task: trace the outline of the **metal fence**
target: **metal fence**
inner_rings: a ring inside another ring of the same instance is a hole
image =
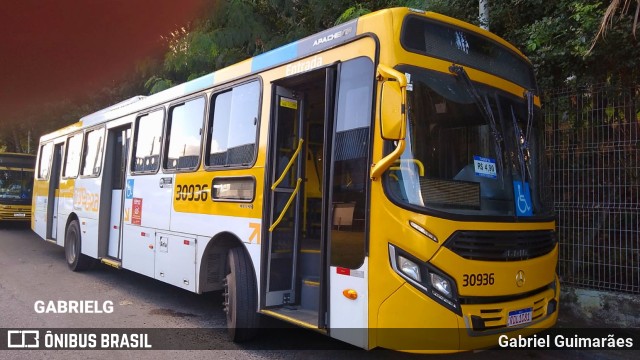
[[[559,271],[562,281],[566,284],[587,288],[640,294],[640,85],[625,88],[598,85],[576,89],[562,89],[546,92],[543,98],[545,121],[545,137],[549,179],[554,199],[560,248]]]

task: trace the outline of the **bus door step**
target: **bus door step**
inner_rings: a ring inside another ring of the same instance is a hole
[[[112,259],[105,258],[101,258],[101,261],[102,263],[115,268],[117,269],[121,269],[122,266],[121,261],[116,260]]]

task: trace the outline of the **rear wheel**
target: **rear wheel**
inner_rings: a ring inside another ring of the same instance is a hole
[[[67,228],[65,236],[65,255],[68,266],[73,271],[80,271],[88,269],[92,263],[92,259],[89,257],[81,253],[81,242],[80,227],[77,219],[70,222]]]
[[[259,320],[257,312],[257,286],[250,260],[241,247],[229,249],[227,261],[227,274],[224,284],[224,303],[226,315],[228,332],[230,339],[235,342],[240,342],[249,340],[256,336]]]

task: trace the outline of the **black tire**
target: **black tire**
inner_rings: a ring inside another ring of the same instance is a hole
[[[227,260],[227,273],[224,288],[224,303],[227,321],[228,334],[231,341],[238,342],[248,341],[256,335],[259,324],[259,316],[257,312],[257,289],[256,280],[250,260],[242,248],[238,247],[229,250]]]
[[[72,220],[68,226],[65,235],[65,255],[68,266],[73,271],[82,271],[90,268],[93,262],[91,258],[81,253],[81,233],[79,224],[77,220]]]

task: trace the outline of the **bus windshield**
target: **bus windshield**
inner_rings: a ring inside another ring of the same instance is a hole
[[[31,202],[32,189],[33,185],[33,172],[16,170],[0,170],[0,202],[4,203],[21,204],[30,204]]]
[[[532,98],[518,97],[488,86],[477,86],[465,81],[455,74],[445,74],[409,66],[399,66],[398,70],[407,74],[411,84],[408,94],[408,119],[405,150],[398,161],[385,174],[385,187],[388,195],[399,204],[422,210],[433,210],[445,213],[460,215],[520,216],[524,217],[548,215],[549,208],[543,200],[540,190],[542,183],[541,172],[544,158],[538,109],[532,105]]]

